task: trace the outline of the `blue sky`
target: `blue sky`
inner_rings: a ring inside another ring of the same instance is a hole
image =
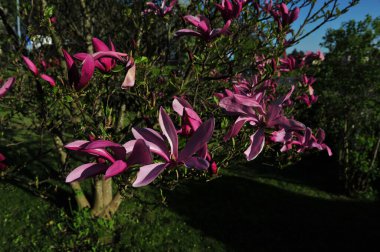
[[[324,36],[328,28],[336,29],[340,27],[342,23],[353,19],[356,20],[362,20],[368,14],[374,17],[380,16],[380,0],[361,0],[360,3],[352,8],[346,13],[342,15],[335,20],[324,25],[318,30],[301,41],[296,45],[288,49],[287,51],[290,52],[295,48],[298,50],[307,51],[315,51],[320,50],[325,51],[328,49],[323,48],[319,45],[322,41],[322,37]],[[296,28],[306,15],[306,8],[300,14],[299,20],[294,23],[294,27]],[[346,6],[349,1],[347,0],[339,0],[340,7]],[[324,1],[322,0],[317,0],[317,5],[322,5]]]

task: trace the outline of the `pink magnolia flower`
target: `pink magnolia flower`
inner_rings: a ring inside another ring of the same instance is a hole
[[[271,140],[279,143],[283,143],[283,147],[281,148],[281,152],[287,151],[293,148],[294,144],[297,148],[297,152],[303,152],[307,149],[315,148],[319,150],[326,150],[329,156],[333,155],[330,147],[323,143],[325,139],[325,133],[322,129],[318,129],[316,136],[313,135],[311,129],[307,127],[305,131],[301,134],[298,132],[290,132],[283,129],[279,131],[273,132],[272,135]]]
[[[75,64],[74,60],[71,56],[66,50],[62,49],[65,59],[68,70],[68,74],[69,84],[71,85],[78,91],[86,87],[91,79],[94,72],[95,67],[95,63],[94,59],[91,55],[87,55],[85,59],[83,60],[82,65],[81,74],[79,74],[79,70]]]
[[[104,56],[95,60],[95,68],[99,69],[101,72],[106,73],[110,72],[116,65],[115,56],[116,58],[115,53],[112,57],[108,57]],[[104,42],[99,39],[94,37],[93,39],[92,37],[92,42],[95,52],[116,52],[115,47],[110,38],[109,41],[110,47],[107,46]],[[82,62],[85,60],[88,55],[87,53],[78,53],[74,55],[74,57]],[[120,52],[118,55],[121,56]]]
[[[75,54],[75,58],[79,59],[82,63],[81,74],[79,74],[79,71],[76,65],[74,60],[68,52],[63,49],[63,52],[66,62],[68,68],[69,82],[77,91],[81,90],[86,87],[89,83],[92,77],[95,70],[96,62],[99,61],[98,67],[101,65],[100,60],[105,59],[110,59],[110,58],[121,61],[127,65],[130,64],[130,60],[127,54],[113,51],[99,51],[93,54],[81,53]],[[134,82],[134,79],[127,83],[128,85],[133,86]],[[128,57],[126,59],[122,57]],[[133,69],[134,63],[132,67]]]
[[[148,2],[146,3],[147,7],[147,9],[143,11],[144,14],[151,13],[151,12],[158,16],[163,17],[171,12],[174,7],[177,3],[179,1],[175,0],[172,0],[169,5],[170,6],[166,6],[166,0],[162,0],[161,6],[158,5],[152,2]]]
[[[181,130],[177,131],[179,132],[177,133],[188,137],[192,135],[198,128],[202,123],[201,119],[198,115],[193,109],[191,105],[184,99],[179,97],[175,97],[172,104],[173,110],[182,117],[182,123]]]
[[[220,11],[223,18],[226,23],[229,20],[238,18],[242,10],[245,1],[241,0],[222,0],[222,3],[220,4],[214,3],[217,9]]]
[[[292,23],[297,19],[299,15],[300,10],[297,6],[295,9],[289,11],[289,10],[285,3],[281,3],[278,7],[278,10],[271,9],[271,11],[270,11],[275,20],[278,24],[279,29],[281,30],[285,27],[286,27]]]
[[[11,89],[14,84],[16,79],[13,77],[9,77],[11,78],[8,78],[5,82],[0,88],[0,98],[4,97],[9,90]],[[1,81],[0,83],[1,85]]]
[[[102,71],[106,73],[111,71],[116,65],[116,63],[114,59],[113,58],[109,58],[103,57],[105,58],[101,58],[95,61],[95,67]],[[111,40],[112,39],[109,39],[109,43],[110,47],[107,46],[104,42],[99,39],[95,38],[93,38],[92,41],[94,48],[95,52],[106,51],[111,51],[116,52],[115,47]]]
[[[38,68],[36,66],[28,57],[22,55],[23,60],[26,65],[30,71],[31,72],[32,72],[35,77],[39,77],[38,76],[49,83],[51,86],[55,86],[56,84],[55,80],[50,76],[45,74],[39,74]]]
[[[182,118],[181,130],[178,131],[178,134],[188,137],[192,136],[193,134],[199,127],[203,122],[196,112],[195,112],[190,104],[184,99],[179,97],[175,97],[172,104],[173,110],[179,114]],[[211,174],[217,174],[218,168],[216,163],[213,159],[210,153],[209,154],[207,143],[197,152],[199,156],[205,159],[210,163],[209,170]]]
[[[138,164],[143,165],[152,164],[152,158],[149,149],[143,140],[136,140],[130,152],[127,152],[124,147],[111,141],[103,140],[88,141],[82,140],[77,140],[65,146],[65,148],[76,151],[87,153],[96,157],[106,160],[106,162],[86,163],[74,169],[66,178],[67,183],[95,176],[104,173],[106,179],[119,174],[127,170],[130,166]],[[112,155],[108,150],[109,148],[112,152]]]
[[[291,95],[294,90],[294,85],[292,89],[285,95],[266,105],[262,96],[258,97],[252,97],[236,94],[231,95],[224,98],[219,102],[219,106],[223,108],[230,113],[239,115],[239,116],[224,138],[225,141],[237,135],[245,124],[248,123],[256,128],[257,128],[256,132],[250,136],[250,144],[248,148],[244,153],[248,161],[255,159],[263,150],[265,143],[265,129],[272,129],[283,128],[288,131],[302,131],[306,128],[303,124],[293,119],[289,119],[283,115],[282,109],[283,111],[282,105],[289,100]]]
[[[192,156],[197,152],[209,141],[213,133],[215,122],[213,118],[201,124],[188,141],[182,151],[178,152],[178,136],[174,124],[161,106],[159,114],[159,123],[163,134],[170,145],[170,149],[168,149],[166,144],[162,135],[153,129],[147,128],[137,129],[133,128],[132,132],[136,140],[129,141],[124,146],[127,150],[139,139],[143,139],[151,151],[163,158],[164,162],[155,163],[141,167],[133,184],[134,187],[139,187],[147,185],[160,175],[166,168],[175,167],[183,164],[188,168],[193,168],[201,170],[206,170],[209,166],[209,162],[202,157]]]
[[[231,23],[231,20],[228,20],[223,27],[224,28],[213,29],[211,28],[210,21],[205,16],[201,15],[195,16],[188,15],[184,17],[184,20],[197,28],[197,31],[196,31],[189,29],[184,29],[178,30],[175,34],[175,36],[179,37],[184,36],[194,36],[199,37],[203,39],[207,42],[209,42],[218,37],[222,35],[226,35],[229,34],[228,29]]]

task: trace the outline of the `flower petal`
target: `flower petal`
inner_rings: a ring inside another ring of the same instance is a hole
[[[96,140],[91,142],[84,148],[87,149],[95,149],[111,147],[121,147],[121,145],[108,140]]]
[[[136,140],[131,140],[127,142],[122,146],[125,148],[127,154],[130,154],[133,150],[133,148],[136,142]]]
[[[55,80],[50,76],[45,74],[41,74],[40,77],[44,80],[48,82],[53,88],[56,84]]]
[[[69,174],[66,178],[66,183],[70,183],[79,180],[83,180],[83,179],[97,175],[103,172],[107,169],[107,165],[103,164],[92,163],[88,163],[80,166],[75,169],[71,172]]]
[[[108,168],[105,174],[105,179],[107,179],[111,177],[119,174],[126,170],[128,166],[127,163],[121,160],[117,160]]]
[[[243,105],[237,102],[234,96],[227,96],[220,100],[219,105],[221,107],[227,111],[228,112],[234,114],[242,115],[253,116],[256,114],[254,108]],[[259,109],[261,108],[259,107],[258,107]]]
[[[302,123],[293,119],[289,119],[284,116],[281,116],[276,119],[272,121],[272,126],[276,125],[287,130],[296,130],[301,131],[305,130],[306,126]]]
[[[194,168],[200,170],[207,170],[210,165],[208,161],[202,158],[198,157],[191,157],[186,160],[185,165],[188,168]]]
[[[167,163],[156,163],[148,165],[142,166],[137,174],[136,179],[132,185],[134,187],[141,187],[149,184],[150,183],[160,175],[169,164]]]
[[[171,147],[171,154],[175,156],[173,157],[178,157],[178,139],[177,132],[172,121],[165,111],[162,107],[160,107],[159,118],[159,122],[161,129],[163,133],[166,137]]]
[[[84,61],[83,60],[83,64],[81,72],[81,76],[77,87],[75,88],[78,90],[79,90],[87,86],[87,85],[91,79],[95,69],[95,63],[94,59],[91,55],[87,55]]]
[[[73,59],[69,53],[66,50],[62,49],[65,59],[68,70],[68,72],[69,84],[72,85],[76,86],[78,83],[80,78],[79,75],[78,68],[77,68]]]
[[[99,156],[104,158],[108,160],[113,163],[115,160],[114,158],[107,150],[103,149],[93,149],[85,150],[81,149],[83,150],[78,150],[92,155],[99,157]]]
[[[66,148],[70,150],[79,150],[85,147],[89,142],[90,141],[82,140],[78,140],[74,141],[64,146]]]
[[[101,51],[110,51],[109,47],[101,40],[97,38],[93,37],[95,38],[92,38],[92,43],[94,47],[94,49],[96,52]]]
[[[87,53],[77,53],[73,55],[74,58],[82,62],[84,61],[89,54]]]
[[[215,124],[215,120],[216,119],[212,118],[202,124],[194,133],[187,143],[186,144],[184,148],[181,152],[178,157],[178,161],[182,162],[186,162],[192,155],[200,149],[211,139],[213,132]]]
[[[228,132],[224,137],[223,140],[226,141],[233,137],[234,137],[238,134],[245,123],[250,121],[255,122],[257,122],[257,120],[255,117],[247,116],[239,116],[232,126],[231,127]]]
[[[122,89],[127,89],[125,88],[133,87],[135,83],[136,73],[136,66],[133,61],[132,63],[129,64],[133,64],[131,66],[127,65],[127,73],[123,82],[121,86]]]
[[[248,161],[250,161],[256,158],[262,151],[264,147],[265,143],[265,139],[264,128],[259,128],[250,138],[251,143],[247,150],[243,153],[245,154]]]
[[[98,60],[102,58],[111,58],[116,59],[122,61],[123,61],[123,58],[121,57],[127,57],[128,55],[129,54],[119,52],[111,51],[100,51],[95,53],[91,56],[95,59],[93,60]]]
[[[36,76],[38,76],[38,70],[35,64],[27,57],[22,55],[22,59],[23,57],[24,62],[30,71]]]
[[[117,143],[107,140],[96,140],[91,142],[83,149],[87,150],[94,149],[100,149],[109,148],[114,152],[116,159],[123,160],[126,158],[126,151],[124,147]]]
[[[181,116],[183,116],[183,110],[184,108],[188,108],[193,109],[191,105],[184,99],[179,97],[175,97],[173,100],[172,105],[173,110]]]
[[[196,36],[202,38],[202,35],[198,32],[194,31],[190,29],[182,29],[175,32],[175,37],[188,36]]]
[[[192,129],[196,130],[202,123],[202,121],[198,114],[192,109],[190,108],[184,108],[184,116],[187,116],[190,124],[192,128]]]
[[[165,159],[165,161],[169,161],[170,159],[170,155],[164,140],[160,134],[152,129],[146,128],[140,128],[142,129],[136,128],[132,128],[132,132],[133,136],[137,139],[141,139],[145,140],[146,143],[152,152],[158,155],[159,155]]]
[[[11,77],[7,79],[4,84],[0,89],[0,98],[4,97],[7,92],[11,89],[14,84],[16,79],[13,77]]]
[[[150,152],[149,148],[146,144],[144,140],[140,139],[138,140],[136,140],[133,150],[127,161],[127,162],[130,166],[136,164],[147,165],[152,163],[153,161],[152,156]]]

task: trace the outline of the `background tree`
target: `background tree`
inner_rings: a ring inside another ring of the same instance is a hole
[[[329,49],[324,62],[320,67],[320,71],[317,77],[320,88],[320,101],[315,115],[324,125],[329,133],[329,138],[334,147],[336,155],[343,168],[342,175],[347,189],[352,193],[367,193],[371,191],[373,182],[380,177],[379,159],[380,127],[380,18],[372,18],[368,16],[361,22],[350,21],[345,23],[338,29],[334,30],[330,29],[326,34],[322,45]]]

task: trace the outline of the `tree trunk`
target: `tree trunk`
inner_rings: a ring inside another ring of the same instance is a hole
[[[86,0],[80,0],[84,22],[84,36],[87,49],[87,52],[91,54],[93,53],[92,36],[92,23],[91,21],[92,19],[89,6],[88,5],[86,2]]]
[[[112,178],[104,179],[103,177],[103,204],[104,206],[108,206],[111,202],[113,198],[112,187]]]
[[[93,209],[92,207],[91,214],[96,217],[100,215],[100,214],[103,210],[104,206],[103,195],[103,178],[101,177],[96,177],[95,180],[95,191]]]
[[[120,193],[121,192],[117,192],[114,197],[110,204],[106,207],[105,207],[103,211],[100,215],[100,217],[107,219],[111,219],[114,214],[118,209],[121,203],[123,198],[122,197]]]
[[[70,185],[71,186],[73,190],[75,195],[75,199],[77,203],[79,209],[88,208],[90,208],[91,207],[89,202],[84,194],[84,193],[79,183],[79,182],[75,181],[77,182],[71,182]]]

